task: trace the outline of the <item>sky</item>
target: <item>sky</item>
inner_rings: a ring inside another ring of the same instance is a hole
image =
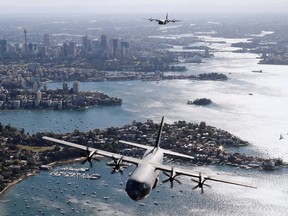
[[[80,14],[85,13],[128,13],[132,14],[143,13],[167,13],[165,12],[174,13],[224,13],[228,12],[231,13],[238,12],[255,13],[264,12],[262,13],[272,12],[279,13],[288,12],[288,0],[105,0],[101,1],[97,0],[0,0],[0,14],[16,14],[23,13],[27,14],[40,13],[52,13],[63,14],[76,13]]]

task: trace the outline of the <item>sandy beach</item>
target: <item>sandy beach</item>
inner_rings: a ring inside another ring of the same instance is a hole
[[[0,193],[0,200],[2,196],[12,187],[23,180],[27,179],[28,177],[33,176],[37,174],[39,170],[34,170],[34,171],[22,176],[20,176],[22,177],[8,184]]]

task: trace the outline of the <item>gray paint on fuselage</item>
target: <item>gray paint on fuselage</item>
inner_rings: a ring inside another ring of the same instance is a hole
[[[136,201],[144,198],[148,196],[152,190],[153,187],[161,171],[157,170],[156,170],[154,166],[148,163],[142,163],[137,166],[129,178],[126,185],[126,191],[130,198]],[[143,157],[143,161],[149,161],[150,163],[161,164],[163,161],[163,152],[160,148],[156,149],[148,149],[145,153]]]

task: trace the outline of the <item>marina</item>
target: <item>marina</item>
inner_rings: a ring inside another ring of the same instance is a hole
[[[100,178],[101,176],[97,173],[90,174],[86,173],[90,170],[87,168],[81,168],[63,167],[65,168],[61,168],[54,170],[48,175],[50,175],[54,177],[58,177],[73,178],[81,178],[85,179],[96,180]]]

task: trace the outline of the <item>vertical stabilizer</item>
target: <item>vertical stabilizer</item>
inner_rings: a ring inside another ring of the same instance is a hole
[[[154,148],[154,149],[157,148],[158,149],[160,145],[162,131],[164,120],[164,116],[163,116],[161,121],[159,130],[156,142]]]
[[[168,13],[166,13],[166,20],[168,20]]]

